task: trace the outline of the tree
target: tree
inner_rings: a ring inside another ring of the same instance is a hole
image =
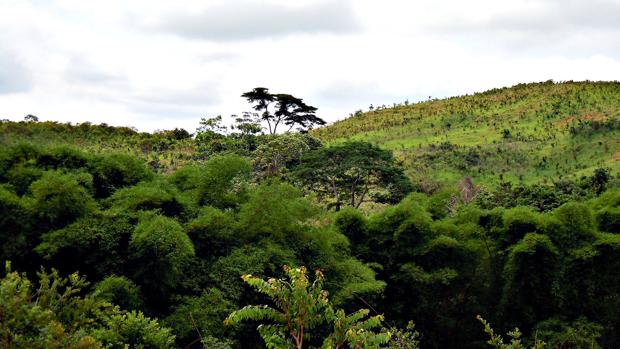
[[[317,108],[305,104],[302,99],[293,96],[288,94],[276,94],[276,109],[275,116],[279,123],[280,118],[284,121],[285,125],[289,126],[288,132],[296,125],[300,125],[300,130],[304,130],[311,127],[316,124],[319,125],[324,125],[325,121],[315,115]],[[277,122],[274,127],[274,133],[277,126]]]
[[[249,103],[254,103],[253,109],[260,113],[261,119],[267,121],[269,126],[270,132],[272,134],[276,132],[271,129],[271,121],[272,117],[269,111],[269,105],[275,101],[275,96],[269,93],[268,89],[263,87],[257,87],[251,91],[243,93],[240,97],[246,98]]]
[[[36,116],[31,114],[28,114],[28,115],[24,117],[24,121],[29,122],[38,122],[39,120],[40,119]]]
[[[266,295],[273,301],[276,307],[270,307],[266,305],[249,305],[230,314],[225,320],[225,324],[230,325],[235,324],[248,320],[263,321],[267,320],[268,324],[261,324],[257,329],[269,349],[304,349],[304,343],[317,339],[310,336],[311,331],[325,324],[333,326],[330,334],[325,337],[321,349],[335,349],[344,348],[345,343],[351,348],[378,348],[389,341],[390,336],[389,332],[378,333],[374,330],[381,326],[384,317],[380,315],[367,317],[369,312],[366,308],[347,315],[342,309],[334,310],[329,301],[327,291],[323,290],[324,276],[318,269],[315,274],[315,280],[311,283],[307,276],[307,271],[305,267],[296,268],[284,267],[288,280],[271,278],[267,280],[250,275],[245,275],[241,278],[257,291]]]
[[[231,126],[223,125],[221,116],[206,119],[202,118],[200,126],[196,131],[196,136],[195,140],[198,146],[198,152],[208,156],[218,153],[226,152],[246,155],[256,148],[257,140],[257,135],[261,133],[263,129],[260,124],[260,119],[257,113],[244,112],[241,116],[230,115],[234,122]]]
[[[276,136],[270,140],[258,146],[254,154],[254,167],[259,177],[266,178],[282,176],[286,176],[291,168],[299,164],[302,155],[309,151],[319,148],[323,146],[320,140],[307,134],[298,134],[289,133]]]
[[[302,99],[293,96],[289,94],[271,94],[267,88],[261,87],[257,87],[251,91],[243,93],[241,97],[246,98],[248,102],[254,104],[253,109],[260,113],[260,118],[267,122],[270,134],[276,134],[279,125],[284,124],[289,126],[289,131],[297,124],[302,131],[312,128],[315,125],[324,125],[326,121],[316,116],[317,108],[304,103]],[[270,106],[275,103],[274,111],[270,111]]]
[[[94,294],[84,292],[89,285],[84,278],[75,273],[66,278],[60,277],[57,271],[38,273],[38,283],[34,284],[23,274],[12,271],[7,262],[7,273],[0,281],[0,348],[65,348],[88,349],[111,348],[143,348],[164,349],[173,348],[174,338],[169,329],[160,326],[157,321],[144,316],[141,312],[126,312]]]
[[[396,165],[395,161],[390,151],[382,149],[366,142],[349,142],[326,148],[322,148],[306,153],[301,159],[300,164],[294,171],[295,176],[309,188],[321,196],[331,196],[338,211],[343,202],[349,202],[350,206],[357,208],[371,196],[375,201],[384,202],[396,202],[404,197],[411,189],[411,184],[400,167]]]

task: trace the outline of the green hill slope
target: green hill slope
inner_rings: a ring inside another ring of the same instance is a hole
[[[365,140],[393,150],[398,158],[402,160],[410,176],[421,184],[431,185],[435,182],[454,182],[466,176],[488,184],[504,181],[547,182],[590,175],[596,167],[607,167],[615,174],[620,168],[620,82],[574,82],[554,83],[550,81],[542,83],[524,84],[463,96],[380,109],[361,113],[313,132],[316,136],[331,143],[353,140]]]
[[[195,143],[188,132],[182,129],[166,130],[153,133],[139,132],[134,129],[126,127],[115,127],[104,124],[96,125],[87,122],[73,125],[68,123],[61,123],[53,121],[37,122],[13,122],[6,120],[0,120],[0,147],[9,147],[21,143],[28,143],[47,148],[66,146],[73,147],[91,153],[120,153],[134,155],[148,162],[151,167],[165,171],[170,171],[192,159],[195,152]]]

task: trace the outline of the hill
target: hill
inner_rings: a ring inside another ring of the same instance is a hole
[[[335,143],[350,140],[364,140],[392,150],[405,166],[410,177],[423,186],[432,186],[438,182],[454,183],[466,176],[472,177],[475,182],[496,183],[507,181],[524,183],[549,182],[591,175],[596,168],[605,167],[616,173],[620,168],[620,82],[567,82],[557,83],[549,82],[522,84],[475,94],[410,104],[397,104],[388,108],[382,107],[366,112],[358,112],[346,119],[313,131],[314,135],[329,143]]]
[[[116,127],[105,124],[96,125],[87,122],[78,124],[63,123],[52,121],[39,122],[29,121],[12,122],[3,119],[0,123],[0,146],[7,147],[22,143],[29,143],[46,148],[63,147],[71,147],[96,154],[119,153],[133,155],[147,162],[154,169],[168,172],[191,160],[195,152],[195,143],[188,132],[183,129],[179,129],[159,131],[153,133],[141,132],[129,127]]]

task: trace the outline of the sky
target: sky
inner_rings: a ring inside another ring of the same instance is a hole
[[[0,119],[21,120],[30,113],[44,120],[78,123],[86,122],[135,127],[143,132],[181,127],[193,133],[202,117],[227,116],[251,110],[240,94],[255,87],[268,87],[271,92],[291,94],[318,108],[318,116],[330,122],[344,118],[354,111],[376,105],[418,101],[472,93],[526,82],[580,80],[620,80],[620,0],[285,0],[169,0],[0,0]]]

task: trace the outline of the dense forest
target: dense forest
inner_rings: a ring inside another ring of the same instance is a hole
[[[0,282],[0,347],[5,348],[468,348],[620,348],[620,175],[619,171],[620,83],[546,83],[493,90],[470,96],[377,108],[311,131],[315,109],[288,95],[269,95],[266,89],[243,95],[255,104],[254,111],[235,118],[231,126],[218,117],[202,120],[194,135],[182,129],[144,133],[128,128],[101,125],[40,122],[33,115],[20,122],[0,121],[0,260],[6,261]],[[299,113],[280,113],[285,130],[303,125],[300,133],[261,132],[260,123],[267,111],[260,102],[273,97],[274,102],[294,104]]]

